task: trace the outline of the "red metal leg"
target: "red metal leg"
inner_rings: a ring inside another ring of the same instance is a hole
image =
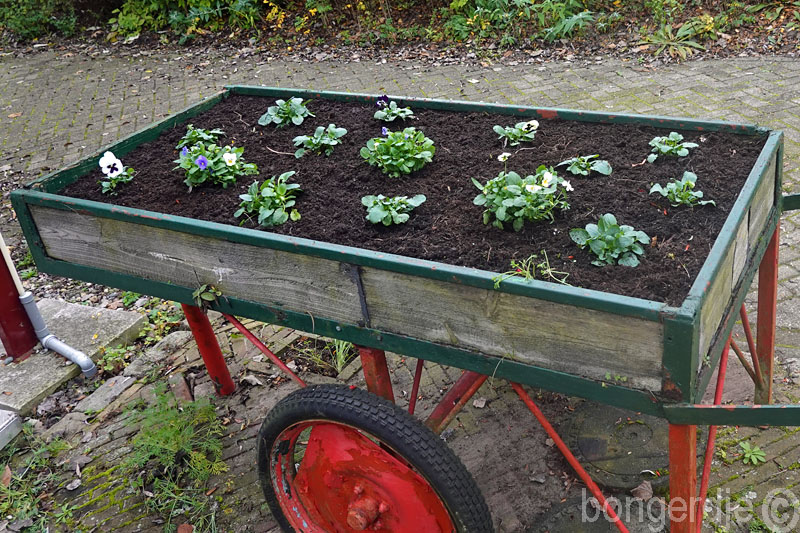
[[[743,327],[748,344],[749,350],[753,364],[752,368],[751,377],[754,377],[755,383],[761,383],[762,381],[761,369],[757,359],[757,349],[755,341],[754,341],[746,309],[744,303],[743,303],[740,310],[740,316],[742,320]],[[741,355],[738,350],[736,352],[738,357],[743,360],[742,353]]]
[[[367,386],[369,391],[394,403],[394,396],[384,350],[359,346],[358,347]]]
[[[3,256],[0,260],[0,316],[0,340],[5,348],[7,354],[16,361],[23,360],[29,356],[38,341],[32,325],[19,299],[22,288],[15,270],[12,272],[13,264],[6,264],[11,260],[1,236],[0,242]]]
[[[756,384],[754,404],[771,404],[776,320],[777,282],[778,272],[779,224],[770,241],[759,267],[758,307],[757,326],[757,357],[762,377],[761,383]]]
[[[697,526],[696,533],[701,533],[705,501],[710,477],[710,469],[713,458],[717,426],[710,426],[707,444],[705,452],[703,469],[696,516]],[[720,367],[719,367],[714,399],[714,405],[721,405],[729,353],[732,341],[730,336],[720,358]]]
[[[423,367],[424,361],[423,359],[418,359],[415,372],[414,381],[412,388],[410,401],[409,404],[409,414],[413,415],[414,413],[417,400]]]
[[[464,371],[462,375],[450,389],[441,401],[430,415],[426,421],[426,425],[437,434],[444,430],[449,423],[486,380],[489,376],[470,371]]]
[[[670,529],[671,533],[696,533],[697,524],[695,511],[697,482],[696,461],[696,426],[670,424],[669,431],[670,502],[669,507]]]
[[[622,533],[627,533],[628,530],[611,506],[607,502],[599,488],[594,482],[569,449],[538,407],[524,390],[521,385],[511,382],[511,386],[520,397],[545,430],[548,435],[554,442],[567,461],[590,490],[608,517]]]
[[[197,306],[182,304],[183,311],[186,317],[209,375],[214,383],[219,395],[228,395],[234,392],[235,386],[228,369],[212,327],[205,312]]]
[[[223,317],[227,320],[264,354],[277,366],[293,380],[303,387],[307,384],[292,371],[262,342],[239,321],[235,317],[223,313]]]

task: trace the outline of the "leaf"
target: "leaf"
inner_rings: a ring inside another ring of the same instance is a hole
[[[294,221],[300,220],[301,216],[299,212],[295,209],[293,209],[290,213],[290,218],[293,222]]]
[[[604,160],[600,160],[593,162],[591,166],[592,170],[604,175],[610,175],[612,172],[612,168],[608,161]]]
[[[635,267],[639,265],[639,260],[635,254],[627,252],[619,258],[618,263],[620,265],[631,267]]]
[[[9,487],[12,477],[12,472],[9,466],[10,465],[5,465],[5,468],[1,478],[0,479],[0,483],[4,487]]]
[[[210,292],[202,292],[199,296],[201,299],[206,301],[213,302],[216,300],[216,295]]]
[[[645,480],[638,486],[631,490],[631,495],[635,498],[639,499],[645,502],[649,501],[653,496],[653,491],[651,483],[649,481]]]
[[[18,117],[22,116],[22,114],[21,112],[17,112],[8,115],[8,118],[18,118]]]
[[[653,153],[647,156],[647,162],[652,163],[657,159],[658,155],[658,154]]]
[[[589,233],[585,230],[581,228],[576,228],[570,230],[569,234],[572,240],[577,244],[582,247],[584,246],[589,238]]]

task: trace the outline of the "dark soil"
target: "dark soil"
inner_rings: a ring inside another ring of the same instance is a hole
[[[283,362],[288,364],[294,362],[299,372],[307,372],[335,378],[347,363],[337,371],[335,349],[332,340],[314,337],[301,336],[277,355]],[[355,356],[354,350],[351,348],[345,361],[350,362]]]
[[[296,203],[303,219],[273,228],[274,232],[498,272],[508,270],[511,259],[522,259],[546,249],[552,268],[569,273],[568,283],[577,286],[679,305],[685,298],[763,145],[766,138],[709,132],[682,132],[686,139],[700,144],[685,158],[660,157],[654,164],[643,163],[653,137],[670,133],[654,127],[543,120],[533,143],[524,149],[504,148],[491,126],[513,124],[515,118],[487,114],[416,110],[418,119],[409,122],[434,140],[437,150],[432,163],[410,176],[393,179],[367,164],[358,153],[369,138],[379,136],[383,123],[372,118],[374,106],[313,100],[308,107],[316,115],[297,127],[259,127],[256,120],[273,101],[266,98],[234,96],[189,121],[199,128],[221,128],[228,134],[224,141],[245,147],[244,159],[259,166],[260,180],[292,169],[303,191]],[[64,189],[65,195],[235,225],[241,222],[232,217],[253,177],[243,177],[235,187],[202,186],[189,193],[180,171],[173,170],[177,152],[174,148],[186,130],[180,125],[127,155],[123,162],[137,170],[135,182],[122,187],[118,197],[102,196],[98,182],[102,176],[99,170]],[[521,232],[504,231],[482,224],[482,207],[471,204],[478,191],[469,178],[485,182],[504,169],[496,157],[505,150],[513,153],[508,169],[531,174],[540,164],[553,165],[577,155],[599,154],[610,162],[614,170],[610,176],[575,177],[558,167],[576,189],[569,196],[570,210],[557,214],[555,224],[527,222]],[[582,227],[608,212],[616,214],[618,221],[645,232],[654,240],[637,268],[618,266],[599,268],[590,264],[592,257],[573,243],[567,234],[571,228]],[[428,201],[414,211],[408,223],[390,228],[366,222],[361,196],[380,193],[388,196],[425,194]],[[686,169],[698,174],[697,188],[718,207],[672,208],[659,194],[649,195],[650,184],[680,177]],[[295,160],[292,139],[333,122],[349,131],[330,157],[309,155]],[[390,129],[399,129],[403,124],[391,123]],[[247,220],[244,227],[256,227]]]

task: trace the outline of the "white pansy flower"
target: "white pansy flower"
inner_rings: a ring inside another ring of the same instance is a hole
[[[574,190],[569,181],[565,180],[563,182],[562,180],[562,185],[565,189],[566,191],[570,192]]]
[[[101,171],[107,176],[112,178],[117,176],[123,172],[123,166],[121,161],[111,152],[107,150],[101,158],[98,165],[101,167]]]
[[[534,184],[527,184],[525,187],[526,191],[530,193],[534,193],[539,191],[542,187],[538,185]]]
[[[554,178],[552,173],[548,171],[545,171],[543,175],[542,186],[544,187],[548,187],[552,184],[553,178]]]
[[[236,163],[237,157],[235,153],[231,152],[227,152],[222,156],[227,166],[232,166]]]
[[[536,120],[531,120],[526,123],[526,129],[531,130],[537,130],[539,126],[539,122]]]
[[[497,158],[498,161],[503,162],[507,161],[508,159],[511,155],[510,153],[504,152],[505,153],[501,153]]]

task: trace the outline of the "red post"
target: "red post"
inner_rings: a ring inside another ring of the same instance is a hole
[[[3,248],[2,252],[3,258],[0,258],[0,310],[0,340],[5,348],[7,354],[16,361],[23,360],[29,356],[38,341],[32,325],[19,299],[18,278],[16,278],[16,271],[10,272],[14,265],[8,264],[10,257],[0,236],[0,244]]]
[[[414,415],[419,389],[424,363],[424,359],[418,359],[417,361],[414,378],[409,405],[409,414]]]
[[[358,347],[367,386],[369,391],[394,403],[394,396],[384,350],[359,346]]]
[[[426,421],[426,425],[437,434],[444,430],[450,422],[467,402],[477,391],[489,376],[471,371],[464,371],[461,376],[451,388],[430,415]]]
[[[757,315],[757,364],[762,375],[761,383],[756,383],[754,404],[770,404],[772,399],[774,352],[776,325],[776,313],[778,270],[778,258],[780,225],[777,225],[759,267],[759,278]]]
[[[696,456],[697,430],[696,426],[669,424],[669,453],[670,487],[669,517],[671,525],[670,533],[695,533],[697,526],[695,507],[697,503],[697,470]]]
[[[181,304],[186,317],[209,375],[215,385],[218,394],[224,396],[233,393],[235,389],[235,385],[231,377],[212,327],[205,312],[197,306]]]

